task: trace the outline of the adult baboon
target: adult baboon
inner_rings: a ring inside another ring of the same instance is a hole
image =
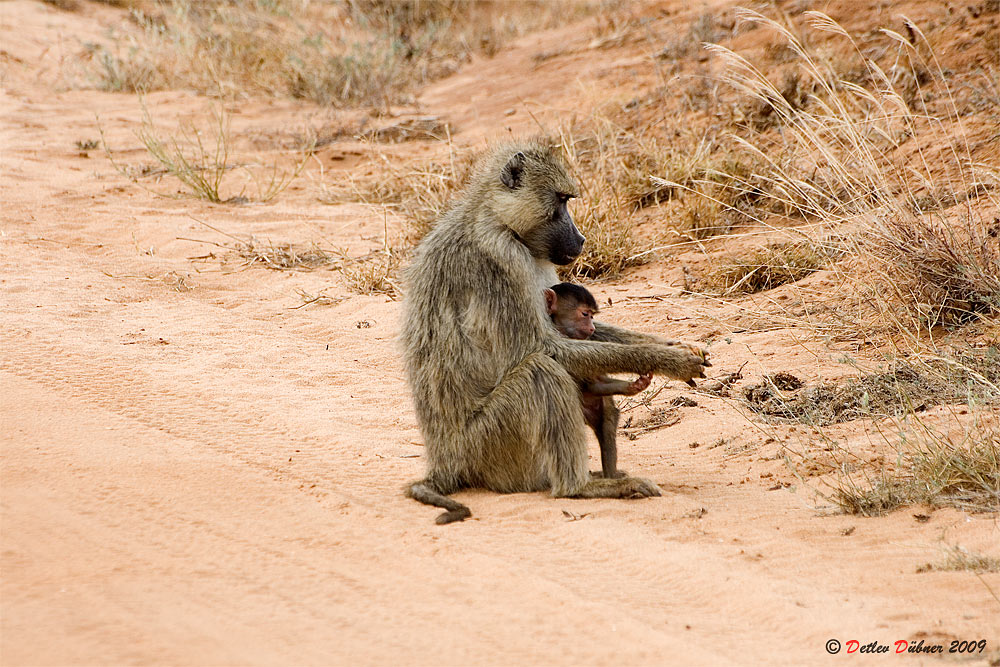
[[[445,496],[466,487],[484,487],[501,493],[549,490],[556,497],[647,497],[661,494],[655,483],[639,478],[596,479],[589,476],[578,379],[610,373],[661,373],[685,381],[704,376],[705,352],[607,325],[598,325],[592,341],[561,338],[547,316],[541,290],[557,282],[554,265],[567,265],[580,253],[584,240],[568,214],[566,203],[577,191],[556,148],[541,141],[521,141],[498,146],[479,159],[466,188],[421,243],[407,272],[406,311],[401,335],[408,377],[428,460],[426,477],[407,486],[406,493],[415,500],[447,509],[436,521],[442,524],[470,517],[469,508]]]
[[[612,397],[616,395],[634,395],[649,387],[651,374],[645,374],[632,381],[618,380],[603,375],[578,381],[584,420],[596,435],[601,453],[602,475],[607,478],[622,477],[626,474],[617,469],[617,446],[616,437],[620,413]],[[599,310],[596,300],[590,292],[581,285],[563,282],[545,290],[546,309],[559,333],[571,339],[586,340],[592,337],[595,332],[593,317]]]

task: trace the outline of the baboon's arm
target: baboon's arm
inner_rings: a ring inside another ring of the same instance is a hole
[[[636,344],[651,344],[672,345],[677,343],[677,341],[669,340],[652,335],[638,332],[615,326],[604,322],[594,321],[595,333],[591,336],[590,340],[594,341],[615,343],[631,345]]]
[[[705,377],[704,368],[710,365],[704,352],[696,353],[694,348],[681,344],[673,345],[651,344],[627,344],[573,340],[552,335],[545,342],[546,352],[563,366],[574,378],[583,379],[611,373],[635,373],[640,375],[659,373],[686,382],[698,377]]]

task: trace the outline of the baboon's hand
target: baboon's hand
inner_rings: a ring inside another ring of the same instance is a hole
[[[697,386],[693,378],[705,378],[705,368],[712,365],[708,359],[708,352],[703,348],[685,343],[679,343],[671,347],[682,354],[678,362],[673,376],[677,379],[686,383],[692,387]]]
[[[621,480],[627,484],[627,491],[622,497],[636,499],[650,497],[658,497],[662,495],[660,488],[650,480],[643,478],[634,477]]]
[[[678,342],[676,346],[683,348],[700,357],[703,361],[703,365],[709,367],[713,365],[708,360],[709,354],[707,350],[699,346],[688,343]]]

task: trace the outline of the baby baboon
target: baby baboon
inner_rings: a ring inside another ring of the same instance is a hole
[[[617,470],[617,457],[616,434],[620,414],[612,396],[617,394],[624,395],[633,395],[648,388],[652,374],[645,374],[630,382],[602,376],[579,381],[584,419],[594,432],[598,440],[602,459],[602,473],[605,478],[624,477],[625,473]],[[563,282],[545,290],[547,309],[557,330],[566,337],[578,340],[586,340],[594,334],[593,315],[600,311],[592,293],[580,285]]]
[[[647,497],[661,494],[655,483],[639,478],[592,478],[589,473],[577,380],[612,373],[662,373],[684,381],[703,376],[707,361],[705,351],[601,324],[590,341],[562,338],[551,323],[538,291],[557,282],[554,266],[570,264],[581,252],[584,240],[567,211],[567,203],[577,192],[556,147],[541,141],[524,141],[497,146],[478,161],[467,186],[421,243],[407,272],[406,309],[401,336],[408,378],[426,448],[427,469],[425,478],[407,485],[406,493],[416,500],[447,509],[436,521],[443,524],[471,516],[467,507],[445,496],[466,487],[483,487],[502,493],[550,490],[555,497]]]

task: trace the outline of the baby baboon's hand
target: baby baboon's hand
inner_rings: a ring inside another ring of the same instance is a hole
[[[634,395],[648,388],[651,382],[652,376],[651,372],[639,376],[638,378],[630,383],[623,395]]]

